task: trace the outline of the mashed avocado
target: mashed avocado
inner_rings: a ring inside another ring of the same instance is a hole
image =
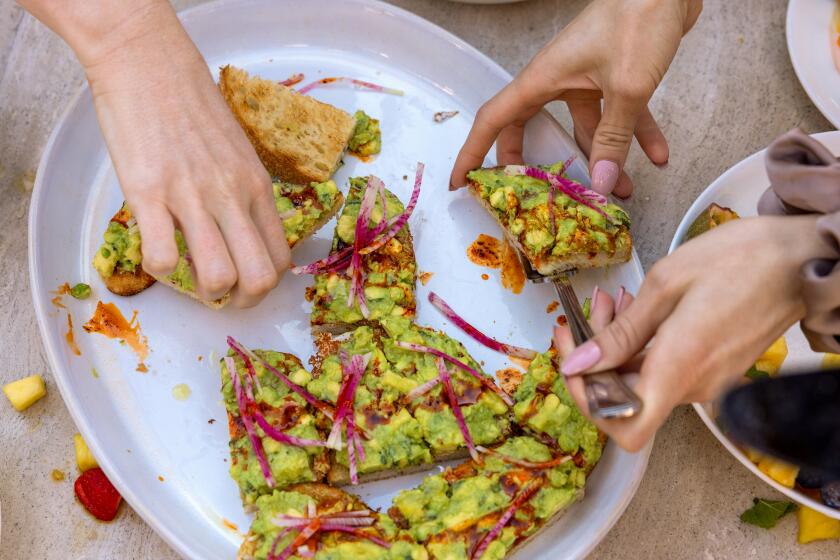
[[[122,224],[118,222],[110,221],[103,237],[105,239],[94,257],[93,266],[103,278],[109,278],[116,268],[128,272],[133,272],[142,261],[141,244],[139,229],[136,224],[132,223],[128,226]]]
[[[300,438],[322,440],[326,437],[316,426],[316,418],[301,397],[294,393],[273,374],[259,364],[254,364],[258,382],[254,388],[254,395],[257,407],[263,416],[276,426],[279,418],[287,419],[281,427],[281,431]],[[236,427],[236,433],[231,438],[230,445],[231,457],[230,474],[238,484],[245,503],[254,503],[257,497],[270,491],[242,422],[232,385],[226,366],[222,361],[222,394],[226,408]],[[320,480],[323,474],[316,465],[316,461],[325,461],[327,451],[318,447],[299,447],[283,444],[265,435],[260,428],[255,427],[268,460],[277,488],[283,488],[296,483]],[[293,355],[276,352],[258,350],[254,352],[298,384],[304,385],[312,378]],[[235,361],[241,380],[245,376],[244,362],[237,356]],[[296,411],[291,422],[285,411]]]
[[[189,292],[194,292],[195,288],[194,280],[188,258],[188,251],[184,237],[180,230],[175,230],[175,235],[176,243],[178,248],[179,256],[175,271],[166,278],[172,282],[183,290]]]
[[[516,403],[513,410],[516,421],[527,431],[545,434],[556,440],[559,447],[565,452],[571,454],[581,452],[588,464],[594,464],[600,457],[603,446],[600,440],[597,428],[582,415],[568,391],[563,380],[552,360],[553,350],[539,355],[534,359],[513,396]]]
[[[367,156],[378,154],[381,150],[381,134],[379,120],[372,118],[361,110],[355,112],[354,116],[356,123],[354,131],[348,146],[350,151],[358,155]]]
[[[283,218],[283,224],[287,241],[291,247],[305,236],[314,230],[315,226],[320,223],[333,206],[340,195],[339,189],[334,181],[330,180],[322,183],[313,182],[308,187],[301,185],[279,182],[273,182],[273,191],[276,209]],[[311,196],[314,191],[315,197]]]
[[[362,258],[364,296],[369,312],[368,321],[378,321],[388,317],[402,316],[413,317],[415,313],[415,300],[416,264],[410,234],[407,226],[377,252]],[[349,306],[350,277],[343,271],[315,275],[312,320],[315,325],[335,323],[354,324],[365,319],[356,300]],[[361,199],[367,180],[363,178],[351,178],[351,188],[344,208],[338,219],[332,249],[337,250],[352,244],[355,238],[355,227],[361,204]],[[386,190],[385,211],[389,220],[401,214],[405,208],[396,196]],[[371,214],[370,227],[375,227],[383,218],[383,208],[378,196]]]
[[[537,255],[558,257],[574,253],[604,253],[613,254],[630,242],[628,231],[630,223],[628,215],[616,204],[606,204],[600,208],[610,219],[586,205],[579,203],[562,192],[556,191],[554,197],[554,212],[555,234],[551,234],[551,222],[548,206],[548,182],[522,175],[512,176],[506,174],[503,168],[485,168],[468,172],[468,179],[477,184],[480,196],[488,202],[500,219],[525,247]],[[556,173],[562,168],[562,162],[543,168]]]

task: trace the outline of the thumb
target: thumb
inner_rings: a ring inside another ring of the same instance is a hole
[[[609,194],[616,186],[629,151],[639,117],[646,106],[646,96],[638,94],[614,94],[608,96],[605,92],[604,110],[594,135],[590,157],[591,164],[592,189],[602,194]]]
[[[627,362],[644,349],[656,332],[659,325],[665,320],[674,307],[658,297],[643,293],[630,306],[594,337],[578,347],[565,358],[561,365],[561,372],[568,377],[591,371],[599,371],[617,368]]]

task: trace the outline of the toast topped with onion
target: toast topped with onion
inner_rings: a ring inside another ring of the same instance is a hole
[[[467,174],[469,190],[498,222],[506,236],[528,259],[534,268],[541,274],[547,276],[566,270],[601,267],[628,261],[631,257],[632,245],[629,216],[622,208],[564,175],[565,164],[561,162],[550,166],[506,166],[476,169]]]

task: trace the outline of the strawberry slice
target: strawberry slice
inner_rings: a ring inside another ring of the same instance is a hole
[[[98,467],[87,470],[78,477],[74,485],[74,490],[78,499],[82,504],[93,516],[102,521],[110,521],[114,519],[117,513],[122,497],[116,489],[110,482],[102,470]]]

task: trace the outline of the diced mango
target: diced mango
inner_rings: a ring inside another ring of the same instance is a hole
[[[840,368],[840,354],[826,353],[823,357],[821,365],[822,369],[833,369]]]
[[[14,408],[18,411],[23,411],[47,394],[44,382],[40,375],[35,374],[7,384],[3,387],[3,391],[6,395]]]
[[[765,457],[761,453],[749,447],[743,447],[742,449],[745,454],[750,461],[755,464],[757,464]]]
[[[819,540],[836,539],[840,539],[840,520],[829,517],[813,509],[801,505],[797,511],[797,517],[799,525],[798,536],[798,543],[804,544]]]
[[[760,470],[774,480],[786,487],[793,488],[799,471],[799,467],[790,464],[772,457],[765,456],[760,459],[757,466]]]
[[[784,337],[780,337],[759,357],[755,364],[756,369],[767,372],[771,376],[777,375],[788,353],[786,341]]]
[[[80,434],[76,433],[73,437],[76,459],[79,470],[83,472],[98,466],[97,462]]]

